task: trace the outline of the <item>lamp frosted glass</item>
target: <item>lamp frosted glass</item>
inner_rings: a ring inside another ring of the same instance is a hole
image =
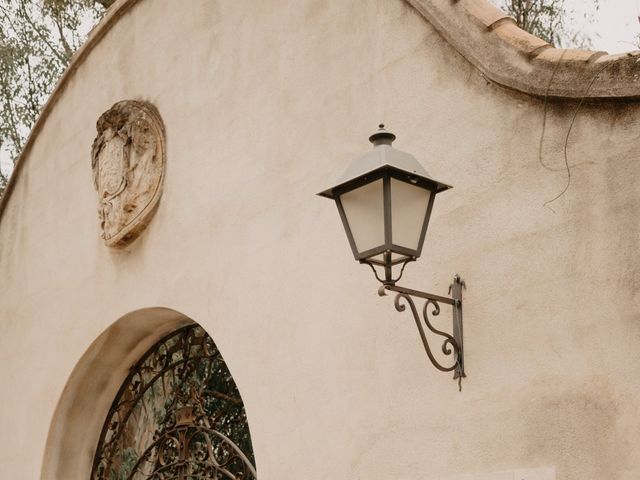
[[[412,250],[418,250],[420,238],[428,207],[431,194],[429,190],[416,185],[391,178],[391,202],[392,244]]]
[[[379,179],[354,190],[342,194],[340,198],[357,250],[361,253],[385,244],[384,224],[383,180]]]

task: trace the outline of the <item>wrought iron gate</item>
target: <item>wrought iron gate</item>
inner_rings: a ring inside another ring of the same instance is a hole
[[[174,332],[156,343],[131,370],[115,398],[103,427],[93,464],[91,480],[256,480],[255,464],[248,423],[240,394],[224,361],[213,341],[200,326],[190,325]]]

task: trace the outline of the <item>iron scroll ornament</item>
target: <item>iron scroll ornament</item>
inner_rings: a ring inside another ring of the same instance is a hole
[[[458,379],[458,385],[460,392],[462,378],[467,377],[464,370],[462,304],[462,289],[466,286],[464,281],[456,274],[453,282],[449,288],[450,298],[410,289],[390,284],[383,284],[378,291],[379,296],[385,296],[387,291],[395,292],[394,306],[398,312],[405,312],[407,304],[409,306],[419,332],[425,350],[432,364],[439,370],[445,372],[454,371],[454,380]],[[449,334],[434,327],[429,316],[429,306],[433,307],[431,313],[434,317],[441,313],[440,302],[452,306],[453,316],[453,334]],[[422,324],[424,322],[431,333],[444,338],[441,348],[443,354],[447,357],[453,356],[454,362],[449,366],[441,364],[434,355]],[[414,302],[413,297],[425,299],[421,317]]]
[[[156,343],[132,368],[116,397],[107,416],[95,454],[91,480],[256,480],[256,474],[254,458],[246,415],[240,394],[223,359],[212,340],[200,326],[190,325],[174,332]]]

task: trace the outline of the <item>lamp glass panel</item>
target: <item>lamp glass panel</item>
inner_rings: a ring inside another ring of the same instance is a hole
[[[358,251],[360,253],[384,244],[384,214],[383,191],[383,181],[380,179],[345,193],[340,196],[341,202]]]
[[[431,193],[430,191],[419,186],[391,178],[391,197],[392,243],[396,245],[414,250],[418,250],[418,245],[428,206]]]

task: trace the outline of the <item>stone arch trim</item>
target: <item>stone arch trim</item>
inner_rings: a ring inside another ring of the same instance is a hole
[[[123,381],[127,377],[129,370],[150,347],[167,334],[179,327],[195,323],[189,318],[174,310],[159,307],[137,310],[118,319],[95,340],[77,363],[66,384],[53,415],[46,443],[41,475],[42,480],[55,480],[71,478],[89,478],[99,436],[109,409]]]
[[[520,29],[512,18],[486,0],[399,0],[411,6],[431,24],[449,44],[481,72],[487,79],[500,86],[533,96],[566,99],[584,98],[602,101],[637,101],[640,97],[640,50],[617,55],[578,49],[557,49],[543,40]],[[142,0],[118,0],[107,11],[102,20],[94,27],[85,43],[75,54],[69,66],[57,83],[47,102],[43,107],[19,157],[0,204],[0,222],[15,185],[38,135],[54,107],[72,78],[91,52],[118,21]]]

